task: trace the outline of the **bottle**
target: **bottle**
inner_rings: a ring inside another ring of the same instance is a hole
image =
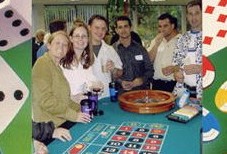
[[[91,102],[91,108],[93,113],[95,113],[97,110],[98,96],[98,95],[91,92],[89,92],[87,93],[88,97],[88,98]]]
[[[82,99],[80,103],[81,107],[81,112],[89,114],[91,117],[92,113],[92,105],[90,100],[88,99],[83,99],[83,101]]]
[[[109,83],[109,87],[110,99],[111,102],[116,102],[117,100],[118,95],[118,91],[116,85],[117,84],[113,81]]]
[[[177,99],[177,104],[179,108],[181,108],[187,104],[188,104],[189,100],[189,96],[190,94],[188,90],[184,90],[183,95],[182,93],[181,97],[179,97],[178,101]]]

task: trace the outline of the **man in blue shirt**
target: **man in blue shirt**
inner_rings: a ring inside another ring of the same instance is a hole
[[[66,31],[66,21],[62,20],[56,20],[52,21],[49,25],[49,30],[51,34],[53,33],[61,30]],[[46,44],[43,44],[39,49],[36,54],[37,58],[37,59],[41,56],[46,52],[48,51]]]
[[[153,76],[153,65],[150,60],[149,57],[148,53],[145,48],[136,42],[132,39],[131,34],[132,27],[131,20],[126,16],[121,16],[117,18],[115,23],[116,27],[116,31],[119,36],[119,40],[115,43],[113,45],[115,49],[120,57],[123,64],[123,74],[121,78],[120,77],[120,82],[121,86],[120,93],[127,91],[133,90],[150,89],[150,82]]]

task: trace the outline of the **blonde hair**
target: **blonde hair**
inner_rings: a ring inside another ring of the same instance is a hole
[[[53,33],[49,36],[49,37],[47,41],[47,43],[51,44],[51,43],[56,36],[58,35],[62,35],[66,37],[68,41],[69,42],[70,42],[70,41],[69,37],[65,31],[58,31]],[[69,43],[69,44],[70,44],[71,43]]]
[[[47,44],[48,42],[48,40],[51,35],[50,33],[46,33],[44,37],[44,41],[43,39],[44,44]]]
[[[35,33],[35,37],[37,41],[42,42],[46,33],[43,29],[38,29]]]
[[[39,36],[40,35],[45,35],[46,32],[42,29],[38,29],[35,33],[35,37]]]
[[[67,39],[68,45],[68,49],[70,49],[66,52],[70,52],[68,51],[72,49],[72,45],[70,41],[70,39],[66,32],[64,31],[58,31],[53,33],[49,36],[49,37],[47,41],[47,44],[51,44],[54,39],[57,35],[62,35],[66,37]]]

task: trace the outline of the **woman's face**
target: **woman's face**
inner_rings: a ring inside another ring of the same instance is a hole
[[[85,51],[83,50],[87,47],[88,43],[88,34],[87,30],[83,27],[79,27],[75,29],[72,35],[71,37],[70,35],[70,39],[73,45],[74,50],[78,50]]]
[[[54,60],[55,62],[59,63],[61,59],[65,56],[69,48],[69,41],[67,37],[65,35],[61,34],[56,34],[58,35],[55,35],[51,43],[48,43],[48,46],[49,52],[51,56]]]

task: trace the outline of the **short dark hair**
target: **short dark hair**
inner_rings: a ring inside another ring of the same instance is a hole
[[[99,20],[103,20],[106,24],[108,30],[109,24],[109,23],[107,19],[103,16],[101,15],[96,14],[92,16],[91,16],[88,21],[88,25],[91,25],[95,19]]]
[[[129,17],[127,16],[118,16],[115,21],[115,27],[117,27],[117,22],[120,21],[128,21],[129,26],[131,27],[132,25],[132,23]]]
[[[64,31],[66,28],[66,21],[64,20],[54,20],[52,21],[51,21],[49,25],[49,29],[50,33],[52,33],[62,30]]]
[[[173,16],[168,13],[163,13],[165,14],[161,14],[158,18],[158,20],[170,19],[169,20],[171,24],[174,24],[174,29],[177,29],[178,27],[178,22],[177,18]]]
[[[193,1],[189,1],[186,6],[187,9],[194,6],[198,5],[202,11],[202,4],[201,0],[191,0]]]

